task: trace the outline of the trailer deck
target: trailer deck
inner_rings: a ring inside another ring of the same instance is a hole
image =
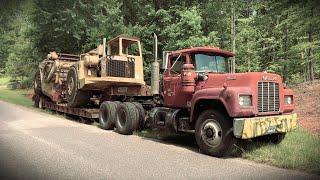
[[[59,112],[74,115],[81,117],[89,118],[91,119],[95,119],[99,118],[99,109],[97,108],[78,108],[68,107],[67,104],[57,104],[53,102],[48,100],[47,98],[39,96],[40,95],[35,95],[34,94],[33,99],[35,102],[39,102],[39,107],[44,108],[45,108]]]

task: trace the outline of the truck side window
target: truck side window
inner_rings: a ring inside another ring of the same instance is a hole
[[[185,56],[181,55],[179,58],[179,56],[175,56],[170,58],[171,72],[176,74],[180,74],[182,69],[182,66],[186,63],[186,59]]]

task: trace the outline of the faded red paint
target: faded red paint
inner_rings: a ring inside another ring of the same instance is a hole
[[[185,93],[193,93],[195,91],[196,81],[196,75],[195,71],[194,66],[193,64],[184,64],[183,67],[181,75],[181,84],[182,92]]]
[[[283,86],[282,79],[279,75],[270,73],[262,72],[234,73],[227,73],[223,74],[219,73],[208,73],[208,79],[201,81],[196,81],[196,84],[194,93],[187,93],[182,90],[181,75],[171,73],[169,68],[164,72],[163,79],[163,89],[164,105],[169,107],[178,108],[188,108],[191,112],[191,121],[193,118],[194,110],[197,103],[202,100],[219,100],[225,107],[230,117],[240,117],[261,116],[279,114],[292,112],[294,108],[294,104],[290,105],[284,105],[284,95],[293,95],[293,91],[284,87]],[[268,112],[264,113],[258,112],[258,82],[275,82],[279,84],[280,110],[279,112]],[[233,56],[232,52],[225,51],[218,48],[210,47],[198,47],[194,48],[175,51],[169,54],[169,58],[175,56],[182,54],[186,56],[186,64],[190,63],[189,54],[199,52],[212,52],[222,56],[229,57]],[[252,95],[252,106],[243,108],[239,104],[238,99],[239,95]],[[169,60],[168,64],[168,68],[172,67]]]

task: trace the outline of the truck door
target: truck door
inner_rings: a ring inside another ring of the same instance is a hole
[[[181,73],[182,67],[186,62],[186,58],[183,54],[178,56],[174,56],[169,58],[168,67],[169,67],[165,73],[163,79],[164,83],[163,84],[164,105],[171,107],[182,107],[186,106],[186,102],[183,100],[186,99],[182,93],[181,92]]]

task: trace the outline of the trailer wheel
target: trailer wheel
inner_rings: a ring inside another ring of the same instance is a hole
[[[43,107],[43,99],[40,97],[36,97],[34,101],[34,107],[42,109],[46,109]]]
[[[99,114],[99,119],[100,127],[103,129],[108,130],[112,130],[114,128],[114,124],[116,116],[116,103],[115,103],[111,101],[105,101],[100,105]]]
[[[39,108],[39,102],[40,98],[38,97],[37,96],[34,100],[34,107]]]
[[[90,101],[90,97],[88,93],[78,89],[78,81],[77,72],[75,68],[73,67],[71,67],[67,75],[67,88],[66,95],[69,107],[78,107],[86,104]]]
[[[138,118],[139,124],[139,128],[141,131],[144,127],[145,115],[145,111],[141,103],[135,102],[132,103],[136,106],[136,109],[137,107],[139,117]]]
[[[43,105],[43,99],[41,98],[39,98],[39,103],[38,107],[41,109],[45,109],[45,107]]]
[[[41,89],[41,82],[40,71],[39,68],[36,72],[34,79],[33,85],[34,87],[34,93],[37,94],[42,94]]]
[[[218,112],[214,110],[207,110],[202,112],[199,117],[196,123],[195,135],[197,143],[202,153],[207,154],[213,156],[220,157],[224,155],[228,152],[234,142],[234,138],[231,130],[232,128],[232,121],[226,118]]]
[[[136,107],[133,103],[127,102],[122,102],[124,103],[120,103],[117,108],[117,116],[115,123],[117,131],[118,132],[121,134],[127,135],[131,135],[136,128],[137,128],[139,124],[138,117],[138,111]]]

